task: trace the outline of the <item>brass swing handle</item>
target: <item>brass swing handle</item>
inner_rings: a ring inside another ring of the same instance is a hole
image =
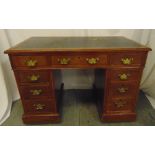
[[[29,81],[30,80],[32,82],[38,81],[40,77],[39,75],[33,75],[35,74],[32,75],[27,77]]]
[[[40,89],[33,89],[35,90],[30,90],[30,91],[34,97],[35,96],[40,95],[43,91]]]
[[[26,66],[31,67],[35,67],[37,64],[38,63],[37,60],[29,59],[31,60],[27,60],[26,62]]]
[[[119,93],[126,93],[128,90],[128,88],[126,87],[121,87],[117,89]]]
[[[118,76],[120,79],[121,80],[127,80],[130,75],[128,72],[128,74],[124,73],[123,74],[119,74]]]
[[[132,64],[134,59],[132,58],[122,58],[121,61],[124,65],[128,65]]]
[[[99,58],[86,58],[86,61],[90,64],[97,64],[97,63],[99,60]]]
[[[69,63],[71,59],[69,58],[60,58],[62,59],[58,59],[58,61],[61,65],[65,65],[69,64]]]
[[[40,110],[44,109],[45,105],[43,104],[35,104],[32,106],[34,106],[36,110]]]
[[[118,108],[124,107],[127,103],[127,101],[121,100],[122,99],[119,100],[114,102],[114,105]]]

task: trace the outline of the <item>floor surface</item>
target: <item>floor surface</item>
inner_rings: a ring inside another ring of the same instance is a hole
[[[104,123],[100,121],[95,103],[93,101],[92,92],[88,90],[66,90],[65,92],[64,90],[64,95],[62,105],[63,103],[62,114],[62,122],[57,124],[43,124],[45,126],[154,126],[155,124],[155,108],[154,110],[145,96],[142,92],[140,92],[137,107],[137,120],[134,122],[130,122],[110,123]],[[23,126],[26,124],[23,124],[22,119],[21,120],[23,111],[21,101],[17,101],[13,104],[11,114],[9,118],[1,125],[5,126]],[[42,125],[42,124],[39,124],[39,126]]]

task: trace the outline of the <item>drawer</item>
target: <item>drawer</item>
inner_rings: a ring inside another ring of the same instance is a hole
[[[46,83],[50,82],[50,72],[48,71],[15,71],[16,76],[20,84],[25,83]]]
[[[47,98],[51,98],[52,96],[50,95],[54,94],[52,92],[52,88],[51,90],[50,86],[20,86],[20,90],[22,97],[26,100],[31,99],[35,99],[40,98],[38,99]]]
[[[55,100],[32,100],[28,101],[24,101],[23,103],[24,107],[24,112],[27,113],[34,113],[32,114],[37,113],[43,113],[56,112]]]
[[[107,108],[107,112],[133,112],[135,103],[134,103],[135,101],[131,98],[116,98],[118,99],[114,98],[116,99],[111,99],[108,103]]]
[[[111,77],[110,75],[112,81],[127,81],[134,80],[139,81],[142,73],[142,69],[112,69],[111,71],[110,69],[110,73]]]
[[[89,55],[66,55],[56,56],[52,56],[52,65],[56,67],[78,67],[82,66],[87,67],[92,66],[90,67],[97,66],[101,66],[106,65],[108,64],[108,60],[107,55],[99,54],[93,54]]]
[[[111,65],[115,65],[128,66],[143,65],[144,65],[144,55],[140,53],[141,54],[136,53],[138,54],[123,53],[119,53],[115,54],[115,53],[111,55],[111,57],[110,61]]]
[[[109,96],[116,97],[135,97],[136,94],[137,96],[138,84],[134,82],[132,83],[120,82],[122,83],[111,82],[110,85],[109,92]]]
[[[47,67],[49,64],[48,65],[48,60],[47,56],[13,56],[11,57],[12,63],[14,68],[27,68],[31,69],[32,68]]]

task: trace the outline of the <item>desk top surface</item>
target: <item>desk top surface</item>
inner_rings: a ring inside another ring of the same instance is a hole
[[[112,50],[116,51],[121,50],[119,51],[127,50],[150,51],[151,49],[134,41],[121,36],[109,36],[107,37],[32,37],[20,43],[6,51],[5,52],[5,53],[9,53],[15,51],[21,52],[25,51],[29,51],[38,52],[38,50],[41,51],[85,51],[89,51],[93,50],[104,51]]]

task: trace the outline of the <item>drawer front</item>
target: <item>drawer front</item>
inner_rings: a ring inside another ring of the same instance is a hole
[[[134,100],[131,98],[119,98],[115,99],[117,98],[112,98],[109,102],[107,106],[107,112],[133,112],[135,103],[134,104]]]
[[[111,65],[115,65],[128,66],[143,65],[144,65],[144,63],[143,54],[137,54],[123,53],[119,53],[115,54],[115,53],[111,55],[111,57],[110,61]]]
[[[64,67],[62,66],[67,67],[67,66],[70,67],[76,67],[83,66],[87,67],[92,66],[90,67],[97,66],[101,66],[106,65],[108,64],[108,60],[107,55],[102,55],[92,54],[90,55],[66,55],[56,56],[52,56],[52,65],[56,67]]]
[[[110,75],[112,76],[110,76],[112,81],[126,81],[135,80],[139,80],[141,76],[142,72],[142,70],[140,69],[113,69],[110,71]]]
[[[49,65],[48,62],[48,58],[45,56],[13,56],[11,57],[12,63],[14,68],[28,68],[30,69],[42,67],[47,67]]]
[[[22,95],[25,100],[31,99],[35,99],[39,98],[40,99],[45,98],[49,98],[53,97],[50,95],[54,94],[52,93],[52,89],[48,86],[20,86],[21,95]]]
[[[20,83],[20,84],[25,83],[45,83],[50,82],[50,72],[48,71],[15,71],[16,76],[18,80]]]
[[[109,96],[114,97],[135,97],[138,88],[138,84],[134,83],[127,83],[123,82],[121,83],[111,83],[110,85],[109,92]]]
[[[43,113],[56,112],[56,108],[55,104],[56,105],[54,100],[31,100],[29,101],[25,101],[23,102],[24,108],[24,112],[27,113],[34,113],[32,114],[37,113]]]

